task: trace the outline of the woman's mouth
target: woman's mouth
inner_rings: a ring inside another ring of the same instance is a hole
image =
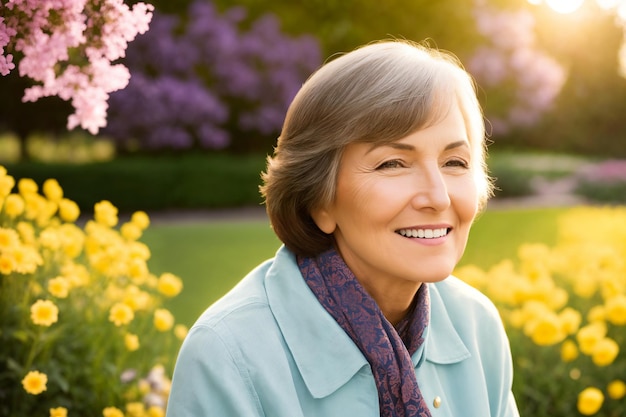
[[[395,232],[405,237],[412,238],[433,239],[442,237],[447,235],[451,230],[451,228],[411,228],[407,229],[401,229]]]

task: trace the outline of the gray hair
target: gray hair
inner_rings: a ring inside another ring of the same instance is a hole
[[[472,151],[472,168],[476,175],[481,206],[485,204],[492,192],[492,184],[487,173],[485,161],[485,129],[482,111],[477,99],[474,81],[452,54],[404,40],[392,40],[372,43],[332,60],[321,67],[305,82],[288,109],[282,131],[273,155],[267,158],[267,169],[262,175],[263,184],[260,188],[273,229],[286,246],[298,255],[313,256],[329,248],[333,243],[333,237],[320,230],[311,217],[311,210],[329,205],[334,200],[338,171],[343,149],[350,143],[357,142],[380,144],[394,142],[431,124],[443,115],[456,99],[463,115]]]

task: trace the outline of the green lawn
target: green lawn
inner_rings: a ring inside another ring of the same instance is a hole
[[[267,222],[261,221],[202,222],[176,225],[172,224],[154,224],[146,231],[143,241],[150,247],[152,255],[149,265],[152,273],[172,272],[184,280],[184,291],[168,305],[180,322],[190,325],[205,308],[235,285],[248,271],[263,260],[273,256],[280,243],[271,230]],[[515,256],[517,248],[522,242],[544,242],[550,244],[555,240],[557,215],[565,210],[551,208],[526,210],[493,210],[485,212],[477,221],[471,233],[467,249],[461,264],[473,263],[483,267],[489,267],[503,258]]]

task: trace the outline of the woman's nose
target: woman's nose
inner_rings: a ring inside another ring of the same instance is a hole
[[[429,167],[416,173],[416,177],[414,183],[415,190],[411,205],[416,209],[421,210],[428,209],[436,211],[442,211],[448,208],[451,203],[447,185],[444,177],[438,166],[434,167]]]

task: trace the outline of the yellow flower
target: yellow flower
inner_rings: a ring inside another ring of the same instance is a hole
[[[22,274],[34,273],[38,266],[43,264],[43,260],[41,256],[37,250],[33,247],[29,246],[19,246],[14,248],[11,252],[14,259],[16,263],[15,271]]]
[[[142,234],[142,230],[138,226],[131,222],[127,222],[122,225],[120,229],[120,234],[126,239],[132,241],[136,240],[140,238]]]
[[[588,387],[579,393],[578,397],[577,406],[579,412],[584,415],[592,415],[598,412],[602,405],[604,400],[604,396],[602,392],[598,389],[594,387]]]
[[[162,407],[154,406],[150,406],[148,409],[147,413],[148,417],[164,417],[165,413]]]
[[[576,359],[579,353],[576,344],[571,340],[565,340],[561,346],[561,357],[564,362],[570,362]]]
[[[127,267],[128,271],[128,275],[132,278],[134,282],[138,283],[140,279],[144,278],[149,272],[148,266],[145,260],[136,258],[131,258],[133,259],[128,260]]]
[[[581,272],[577,278],[574,284],[574,293],[582,298],[590,298],[594,295],[597,290],[598,284],[590,272]]]
[[[561,288],[545,288],[544,293],[544,297],[548,300],[546,300],[548,304],[552,309],[557,310],[561,308],[567,304],[569,298],[569,294],[565,289]]]
[[[145,412],[145,407],[143,403],[141,402],[131,402],[126,404],[126,410],[128,417],[143,417]]]
[[[150,222],[149,216],[143,211],[135,211],[131,217],[131,222],[141,229],[142,230],[144,230],[149,226]]]
[[[596,305],[589,309],[588,313],[587,314],[587,320],[590,322],[599,322],[597,321],[604,322],[606,319],[606,315],[604,306],[600,305]]]
[[[58,308],[52,301],[39,299],[30,307],[31,315],[31,319],[34,324],[48,327],[49,326],[58,321]]]
[[[605,311],[607,320],[612,323],[616,325],[626,325],[626,296],[621,294],[616,296],[612,297],[606,301],[605,306]]]
[[[8,254],[4,253],[0,255],[0,274],[8,275],[15,270],[16,266],[16,262],[14,258]]]
[[[168,297],[173,297],[179,294],[183,286],[182,281],[178,277],[173,274],[169,273],[163,273],[159,278],[157,284],[157,288],[160,293]]]
[[[608,384],[607,388],[608,396],[612,399],[618,400],[624,398],[626,395],[626,383],[621,380],[613,380]]]
[[[109,227],[113,227],[117,225],[118,221],[118,210],[110,201],[104,200],[100,202],[95,204],[94,209],[94,217],[96,222],[105,226]]]
[[[605,274],[602,280],[601,285],[601,289],[603,298],[607,300],[620,295],[623,294],[626,289],[624,285],[623,278],[621,271],[619,273],[611,274]]]
[[[480,268],[474,265],[467,265],[459,268],[455,273],[456,277],[457,276],[467,283],[475,288],[479,289],[483,288],[487,280],[487,276],[485,272]]]
[[[19,244],[20,242],[18,233],[14,229],[2,228],[0,226],[0,250],[5,249],[9,249]]]
[[[138,383],[138,388],[140,393],[144,395],[150,393],[152,389],[151,385],[149,381],[145,379],[141,379]]]
[[[63,197],[63,191],[56,179],[48,179],[43,183],[42,190],[44,194],[50,201],[59,202]]]
[[[1,168],[5,171],[4,172],[0,172],[0,197],[4,197],[8,195],[9,195],[15,184],[15,181],[13,177],[9,175],[6,175],[6,171],[3,167]]]
[[[149,305],[151,301],[150,294],[145,291],[143,291],[138,287],[134,285],[129,285],[123,295],[123,303],[129,306],[134,311],[142,310],[146,309]]]
[[[77,258],[81,253],[84,245],[85,237],[81,229],[73,224],[64,224],[58,227],[58,237],[64,253],[70,258]]]
[[[124,413],[119,409],[115,407],[106,407],[103,411],[103,417],[124,417]]]
[[[617,356],[619,352],[619,347],[617,343],[612,339],[608,338],[603,338],[596,343],[592,351],[592,359],[594,363],[598,366],[605,366],[610,365],[614,361]]]
[[[88,284],[90,280],[90,273],[84,265],[80,264],[72,263],[68,263],[61,268],[61,272],[70,282],[72,287],[79,287],[84,286]]]
[[[62,407],[59,407],[55,408],[51,408],[50,411],[50,417],[67,417],[68,411],[66,408]]]
[[[139,339],[137,335],[130,333],[126,333],[125,335],[124,342],[127,350],[130,351],[136,351],[140,346]]]
[[[45,248],[55,251],[59,248],[61,244],[61,240],[59,234],[57,230],[53,228],[47,228],[40,232],[39,240],[40,244]]]
[[[70,284],[69,280],[62,276],[58,276],[58,277],[50,279],[48,282],[48,291],[54,296],[58,298],[66,298],[69,292]]]
[[[39,210],[35,217],[36,223],[38,226],[43,227],[51,223],[50,220],[54,215],[57,211],[58,207],[57,203],[47,200],[41,197],[41,202],[39,206]]]
[[[18,181],[18,187],[19,193],[23,195],[37,193],[38,191],[38,186],[35,181],[29,178],[23,178]]]
[[[21,221],[17,224],[16,229],[23,243],[28,244],[34,244],[35,240],[35,231],[33,225],[30,223],[25,221]]]
[[[46,206],[47,200],[43,197],[38,194],[22,194],[25,204],[25,216],[29,219],[35,219],[39,214],[45,210],[44,207]]]
[[[157,309],[154,314],[154,325],[156,329],[163,332],[171,329],[174,323],[174,318],[172,314],[166,309]]]
[[[4,204],[4,212],[11,218],[15,218],[23,213],[25,206],[24,200],[20,195],[16,194],[11,194],[6,197]]]
[[[134,316],[133,310],[127,305],[123,303],[119,302],[111,307],[109,316],[109,320],[114,323],[118,327],[129,323],[133,320]]]
[[[64,198],[59,201],[59,215],[63,221],[70,223],[75,222],[78,218],[80,214],[80,210],[78,206],[74,201]]]
[[[26,392],[33,395],[37,395],[41,393],[47,389],[46,385],[47,383],[47,375],[38,371],[30,371],[22,380],[23,387]]]
[[[576,310],[570,307],[564,308],[559,315],[563,330],[567,334],[575,334],[578,330],[582,320],[582,315]]]
[[[607,332],[606,324],[602,322],[594,322],[583,327],[577,332],[576,337],[579,347],[582,352],[587,355],[591,355],[595,346],[598,342],[600,340],[604,338]]]
[[[150,249],[144,243],[135,241],[129,243],[127,247],[128,253],[130,258],[147,260],[151,257]]]
[[[541,316],[537,317],[532,321],[528,322],[524,330],[528,333],[535,344],[542,346],[546,346],[553,345],[562,341],[566,336],[558,316],[551,312],[547,312]]]
[[[516,309],[511,311],[510,311],[508,315],[506,316],[507,320],[508,323],[514,328],[519,329],[523,327],[525,320],[525,315],[523,310],[521,309]]]
[[[188,333],[188,327],[182,324],[178,324],[174,326],[174,333],[176,337],[180,340],[182,340],[186,337]]]

